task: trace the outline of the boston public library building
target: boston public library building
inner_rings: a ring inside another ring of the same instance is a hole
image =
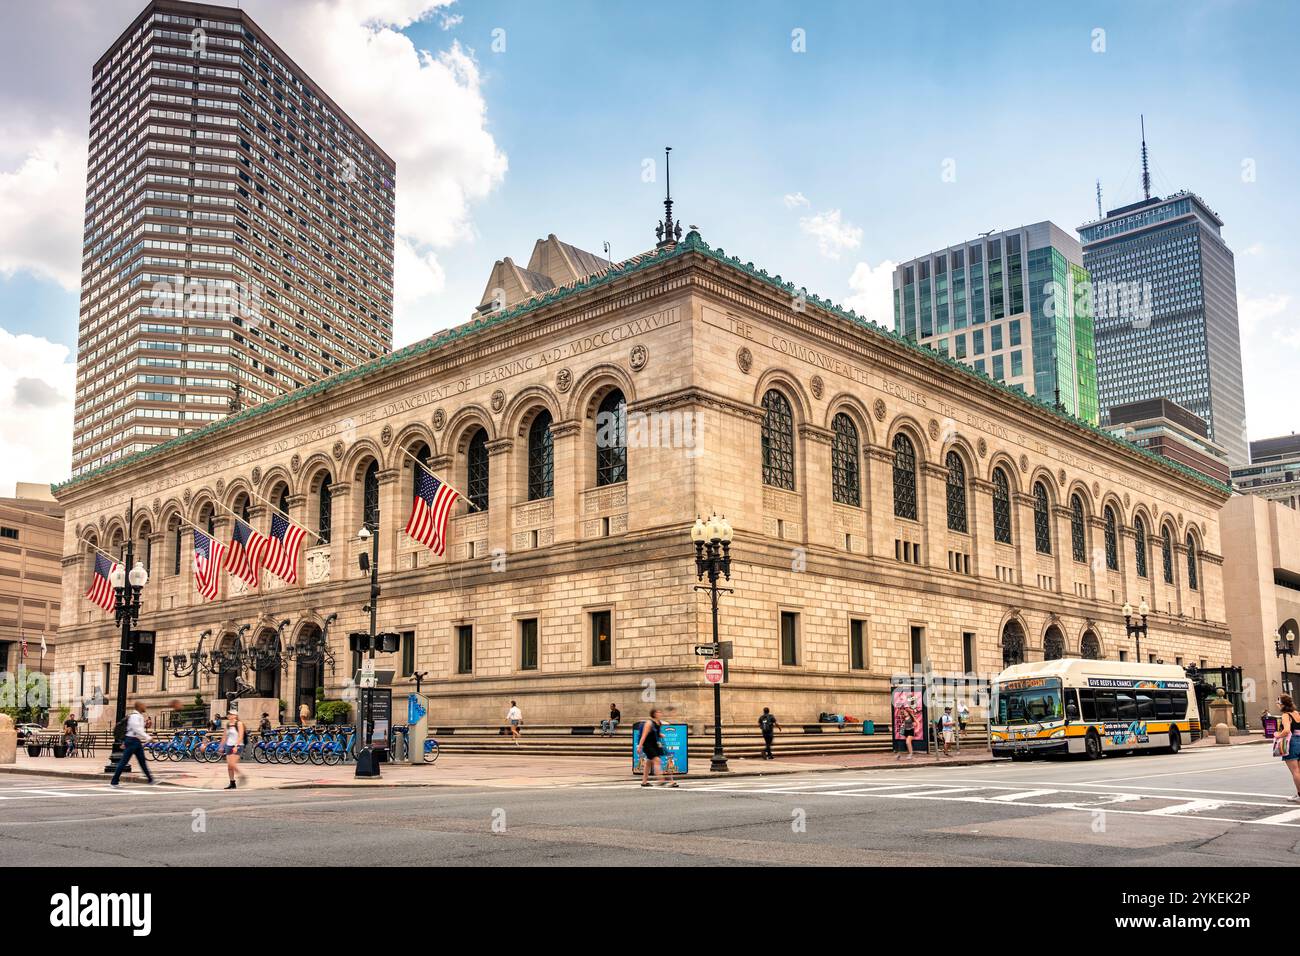
[[[1231,661],[1222,587],[1218,512],[1229,490],[1180,466],[1116,439],[707,244],[695,230],[674,241],[672,223],[656,250],[614,265],[552,237],[539,241],[526,268],[507,258],[497,263],[473,321],[56,487],[66,516],[58,667],[87,698],[106,686],[119,652],[113,617],[86,599],[98,548],[119,556],[129,535],[149,569],[138,627],[156,631],[156,675],[136,677],[134,692],[153,710],[201,692],[206,702],[246,682],[296,716],[300,704],[344,696],[361,662],[348,650],[347,634],[368,629],[369,574],[359,567],[363,526],[378,526],[379,630],[401,634],[401,649],[376,661],[400,694],[422,676],[433,725],[499,723],[513,698],[531,724],[595,723],[612,702],[640,717],[649,695],[698,727],[712,720],[712,694],[693,646],[713,639],[708,594],[697,593],[691,526],[698,515],[723,514],[734,528],[731,588],[721,599],[720,636],[735,645],[722,698],[726,722],[751,724],[764,705],[790,723],[815,722],[820,711],[887,721],[891,675],[931,666],[937,673],[993,675],[1008,663],[1074,656],[1136,660],[1120,608],[1145,601],[1151,609],[1142,658],[1219,667]],[[212,601],[195,588],[193,527],[230,542],[236,514],[265,535],[278,508],[306,530],[293,584],[265,572],[257,589],[224,572]],[[452,509],[443,558],[406,534],[420,460],[464,496]],[[245,671],[174,673],[178,655],[188,662],[206,631],[203,649],[262,648]]]

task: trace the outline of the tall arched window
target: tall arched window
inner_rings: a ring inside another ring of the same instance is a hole
[[[1114,571],[1118,570],[1117,525],[1115,513],[1110,506],[1105,506],[1104,511],[1104,538],[1106,558],[1106,566],[1108,570]]]
[[[331,539],[332,522],[331,499],[331,479],[328,473],[321,476],[317,501],[318,544],[328,544]]]
[[[1081,645],[1080,652],[1083,659],[1097,660],[1101,658],[1101,652],[1100,643],[1097,637],[1093,631],[1089,630],[1084,635],[1081,641]]]
[[[1148,577],[1147,560],[1147,546],[1145,525],[1141,516],[1135,516],[1134,521],[1135,553],[1135,563],[1137,576],[1143,578]]]
[[[528,474],[527,493],[528,501],[549,498],[553,496],[553,441],[551,431],[552,418],[550,412],[544,409],[537,413],[529,429],[528,442]]]
[[[894,514],[899,517],[913,520],[917,520],[916,457],[913,444],[906,435],[899,433],[893,440],[894,461],[893,466],[893,482]]]
[[[764,417],[761,432],[763,480],[764,484],[794,491],[793,417],[790,403],[780,391],[771,388],[763,397]]]
[[[859,469],[859,438],[856,426],[847,414],[837,413],[832,422],[833,439],[832,446],[832,470],[833,500],[839,503],[855,506],[860,505],[861,499]]]
[[[947,467],[946,490],[947,524],[949,530],[966,534],[968,529],[966,483],[965,469],[961,457],[954,451],[950,451],[946,456],[945,462]]]
[[[241,494],[237,500],[235,506],[232,510],[236,513],[241,520],[247,523],[251,520],[250,515],[250,497],[246,495]]]
[[[1162,529],[1161,536],[1163,578],[1165,583],[1172,585],[1174,582],[1172,552],[1172,540],[1170,531],[1168,525]]]
[[[993,470],[992,477],[993,490],[992,497],[995,541],[1006,544],[1012,544],[1012,525],[1009,480],[1004,470],[1000,467]]]
[[[490,469],[487,445],[488,438],[487,431],[480,427],[470,440],[467,452],[467,485],[466,492],[470,501],[476,510],[485,511],[489,508],[489,491]]]
[[[624,482],[627,478],[627,450],[626,403],[623,393],[616,389],[607,394],[600,404],[596,417],[596,485],[600,486]]]
[[[1043,646],[1044,661],[1059,660],[1065,657],[1065,642],[1063,633],[1053,624],[1047,631],[1044,637]]]
[[[1198,565],[1196,548],[1196,544],[1193,536],[1189,533],[1186,540],[1187,556],[1187,575],[1189,588],[1194,591],[1198,590],[1199,579],[1198,576]]]
[[[380,502],[378,473],[379,469],[378,460],[371,460],[365,471],[363,481],[363,525],[373,530],[378,529],[380,525]]]
[[[1052,548],[1048,495],[1045,485],[1040,481],[1035,483],[1033,490],[1034,506],[1035,545],[1037,553],[1052,554]]]
[[[177,576],[181,573],[182,555],[183,545],[182,541],[183,525],[178,518],[172,518],[174,524],[172,528],[173,546],[173,556],[172,575]]]
[[[1004,667],[1007,667],[1025,662],[1025,636],[1023,628],[1017,620],[1011,618],[1003,628],[1002,639]]]
[[[1087,561],[1084,521],[1084,513],[1082,500],[1077,493],[1071,496],[1071,536],[1073,561],[1082,562]]]
[[[276,506],[280,512],[287,516],[289,512],[289,493],[287,485],[283,485],[280,489],[276,502]]]

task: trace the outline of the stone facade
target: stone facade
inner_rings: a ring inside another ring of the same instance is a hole
[[[1143,648],[1164,659],[1228,663],[1217,517],[1226,489],[1116,440],[712,249],[693,232],[680,243],[554,290],[55,490],[67,513],[59,669],[100,674],[116,643],[111,620],[83,598],[93,561],[82,539],[115,550],[129,533],[155,542],[141,625],[158,631],[158,656],[193,651],[202,630],[226,642],[245,623],[251,641],[265,641],[283,619],[288,642],[337,616],[328,633],[338,666],[323,676],[328,696],[337,696],[351,673],[343,635],[366,627],[367,580],[357,563],[367,483],[377,490],[380,515],[381,629],[414,634],[413,670],[426,673],[435,724],[498,722],[514,697],[531,723],[596,721],[612,700],[635,716],[651,695],[691,721],[711,720],[711,693],[691,646],[711,635],[707,596],[697,593],[689,528],[696,514],[717,510],[736,527],[732,588],[722,601],[721,636],[736,643],[723,699],[726,719],[749,722],[764,704],[793,724],[828,710],[884,720],[890,674],[912,669],[914,651],[936,671],[996,673],[1004,664],[1004,634],[1023,634],[1025,656],[1080,655],[1085,643],[1111,659],[1127,648],[1120,605],[1146,598],[1154,610]],[[267,501],[284,501],[293,520],[316,530],[323,477],[329,475],[329,544],[308,542],[296,586],[273,580],[258,592],[224,580],[219,600],[203,602],[192,582],[188,523],[211,523],[226,541],[235,509],[264,531],[271,519]],[[457,504],[444,561],[404,535],[417,452],[454,486],[467,490],[472,442],[486,430],[489,506],[477,513]],[[627,400],[627,480],[597,484],[598,409],[615,389]],[[542,413],[551,415],[552,494],[530,501],[530,442]],[[895,439],[903,434],[913,448],[916,519],[895,517]],[[192,678],[140,678],[140,695],[153,704],[193,695]],[[963,465],[966,532],[948,530],[950,451]],[[992,495],[1006,477],[1011,544],[995,542]],[[858,478],[858,505],[833,500],[832,481],[845,482],[846,453]],[[472,673],[460,673],[458,627],[473,626]],[[1082,505],[1083,561],[1072,559],[1072,499]],[[611,664],[597,664],[597,627],[609,611]],[[1115,514],[1115,570],[1107,568],[1105,508]],[[538,666],[526,669],[522,644],[537,620]],[[1171,584],[1162,579],[1161,529],[1171,529]],[[775,390],[789,407],[788,429],[765,411]],[[293,667],[279,677],[278,695],[296,706]],[[1136,570],[1138,523],[1145,527],[1147,577]],[[1050,538],[1050,554],[1035,550],[1035,509]],[[764,482],[764,456],[794,487]],[[851,659],[853,620],[865,639],[861,661]],[[782,650],[782,611],[796,646]],[[133,496],[137,527],[123,526]],[[846,445],[840,415],[858,436]],[[378,666],[405,669],[398,654]]]

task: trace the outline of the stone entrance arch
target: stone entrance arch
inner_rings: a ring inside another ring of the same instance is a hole
[[[1080,649],[1082,659],[1098,660],[1102,659],[1102,654],[1100,642],[1096,634],[1091,630],[1087,630],[1082,637]]]
[[[1003,652],[1003,666],[1007,667],[1026,662],[1026,647],[1025,632],[1019,620],[1012,618],[1004,625],[1001,636]]]
[[[1058,626],[1054,624],[1047,629],[1043,639],[1043,648],[1044,660],[1050,661],[1064,658],[1066,648],[1064,636]]]

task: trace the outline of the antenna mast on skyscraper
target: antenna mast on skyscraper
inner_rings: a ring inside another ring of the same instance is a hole
[[[1151,196],[1147,146],[1145,140],[1144,115],[1141,115],[1141,120],[1142,140],[1141,144],[1142,160],[1142,178],[1143,182],[1144,198],[1149,200]]]
[[[1099,178],[1096,181],[1096,199],[1097,203],[1098,219],[1104,219],[1102,197],[1102,192]]]

